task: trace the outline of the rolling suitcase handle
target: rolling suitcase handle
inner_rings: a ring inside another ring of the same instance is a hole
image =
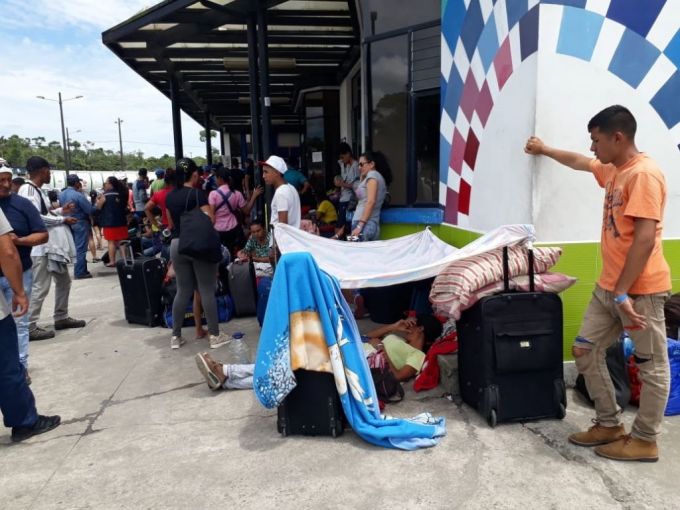
[[[533,247],[530,243],[527,248],[528,254],[528,265],[529,287],[530,292],[535,292],[534,256]],[[510,292],[509,277],[509,264],[508,247],[504,245],[502,253],[504,292],[506,293]]]
[[[133,250],[131,242],[129,240],[125,240],[120,243],[123,248],[122,252],[123,258],[125,265],[133,265],[134,261],[134,250]],[[129,263],[126,255],[126,250],[128,250],[130,255],[130,258]]]

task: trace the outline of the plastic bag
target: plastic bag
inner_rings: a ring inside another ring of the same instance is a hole
[[[664,415],[669,416],[680,414],[680,341],[668,338],[667,342],[670,370],[670,391],[666,409]]]

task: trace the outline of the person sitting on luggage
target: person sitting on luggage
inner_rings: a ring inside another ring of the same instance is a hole
[[[387,363],[396,379],[401,382],[406,381],[416,376],[421,369],[425,360],[425,354],[429,348],[442,333],[442,324],[432,315],[419,314],[415,317],[402,320],[383,326],[371,331],[367,335],[368,341],[364,348],[369,360],[369,366],[376,367],[383,363]]]
[[[270,263],[270,255],[271,235],[265,230],[263,222],[256,220],[250,224],[250,236],[243,249],[238,252],[238,258],[242,261],[247,261],[252,258],[253,262]]]
[[[442,334],[442,325],[433,315],[418,315],[414,318],[411,318],[378,328],[370,332],[368,336],[371,345],[366,349],[370,367],[372,357],[383,357],[388,364],[396,379],[401,382],[409,380],[419,372],[423,365],[425,358],[425,353],[434,342]],[[211,390],[228,389],[252,389],[253,385],[254,364],[227,364],[216,361],[206,352],[195,355],[196,362],[199,370]],[[385,353],[378,356],[380,352]]]
[[[257,277],[269,276],[273,276],[273,269],[270,262],[271,250],[271,235],[265,230],[264,225],[261,221],[256,220],[251,223],[250,230],[250,236],[243,250],[240,250],[237,255],[237,261],[245,262],[252,259]]]

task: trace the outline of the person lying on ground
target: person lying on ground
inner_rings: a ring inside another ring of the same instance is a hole
[[[441,335],[442,329],[441,323],[432,315],[419,315],[417,316],[375,329],[368,334],[371,347],[365,350],[369,359],[381,352],[395,377],[400,382],[406,381],[415,376],[421,370],[425,357],[425,353],[435,340]],[[197,366],[211,390],[230,389],[252,389],[255,364],[227,364],[216,361],[206,352],[195,355]]]
[[[415,377],[422,368],[427,350],[442,333],[442,324],[432,315],[419,314],[415,317],[405,319],[374,329],[367,334],[368,340],[365,350],[369,359],[369,365],[376,368],[381,362],[386,362],[397,380],[403,382]]]

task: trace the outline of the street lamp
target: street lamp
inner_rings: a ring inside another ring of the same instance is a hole
[[[56,102],[59,102],[61,125],[62,137],[64,154],[64,158],[66,169],[66,174],[69,174],[68,150],[65,130],[63,110],[63,102],[79,99],[85,96],[80,95],[70,98],[62,100],[62,95],[60,91],[58,94],[58,99],[54,99],[48,98],[44,96],[35,96],[39,99]]]

